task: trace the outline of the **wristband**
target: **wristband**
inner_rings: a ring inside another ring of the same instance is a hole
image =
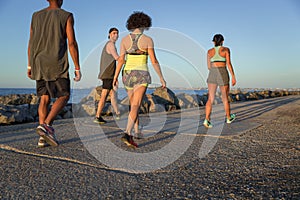
[[[27,66],[27,69],[31,69],[31,66]]]
[[[80,69],[75,69],[75,71],[80,71]]]

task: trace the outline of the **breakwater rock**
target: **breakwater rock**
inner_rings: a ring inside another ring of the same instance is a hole
[[[176,94],[168,88],[156,88],[152,94],[147,94],[144,96],[140,110],[141,113],[147,113],[169,111],[205,106],[208,98],[206,93],[202,95],[181,93]],[[13,95],[0,96],[0,124],[3,125],[38,121],[38,97],[34,94],[11,94]],[[57,119],[62,119],[76,117],[94,116],[96,112],[97,106],[101,96],[102,86],[92,89],[89,95],[85,97],[77,104],[67,104],[57,117]],[[256,100],[286,96],[291,95],[300,95],[300,90],[244,90],[246,91],[237,89],[230,91],[229,96],[230,102]],[[119,108],[122,113],[128,112],[129,108],[129,99],[127,97],[121,100],[118,100],[118,104]],[[103,110],[102,115],[112,115],[113,111],[110,101],[110,97],[108,97],[107,102]],[[217,92],[214,104],[222,103],[221,94]],[[54,101],[53,98],[50,108]]]

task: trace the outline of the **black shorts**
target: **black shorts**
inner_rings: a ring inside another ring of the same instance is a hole
[[[103,90],[104,89],[108,89],[109,90],[113,89],[113,79],[102,79],[103,84],[102,85]]]
[[[51,81],[37,80],[36,83],[36,88],[37,96],[39,97],[43,95],[48,95],[52,98],[56,98],[64,96],[70,96],[70,79],[64,78],[59,78],[55,81]]]

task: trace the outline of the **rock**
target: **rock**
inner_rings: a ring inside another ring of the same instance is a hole
[[[96,88],[92,89],[88,96],[84,97],[80,102],[78,105],[74,106],[74,109],[73,114],[78,117],[92,116],[96,116],[95,115],[97,111],[99,101],[101,97],[102,89],[103,89],[102,86],[97,86]],[[113,110],[110,103],[110,94],[109,94],[106,100],[106,102],[101,114],[102,115],[112,115]]]
[[[200,107],[201,106],[205,106],[208,99],[208,98],[207,94],[203,94],[201,97],[199,94],[198,99]]]
[[[283,95],[282,91],[271,91],[270,97],[274,98],[277,97],[282,97]]]
[[[38,97],[36,95],[32,94],[13,94],[5,96],[0,96],[0,104],[7,105],[15,105],[32,104],[36,104],[38,101]]]
[[[179,106],[181,109],[185,109],[190,108],[199,107],[198,101],[196,96],[195,95],[193,96],[188,94],[182,93],[179,94],[175,96],[178,98]]]
[[[258,100],[259,98],[258,93],[254,92],[248,92],[245,96],[247,100]]]
[[[148,98],[149,106],[149,111],[150,113],[159,112],[163,112],[165,111],[165,107],[162,105],[158,104],[156,99],[153,95],[149,94],[146,94],[147,100]]]
[[[230,92],[229,93],[233,95],[241,94],[243,92],[239,89],[234,89],[236,90],[230,90]]]
[[[32,122],[34,121],[34,117],[28,114],[29,112],[28,104],[23,104],[25,105],[19,105],[15,106],[11,105],[0,105],[0,124],[10,124],[28,122]]]
[[[83,104],[90,101],[95,101],[95,100],[97,97],[97,92],[95,87],[94,89],[92,89],[88,96],[85,97],[81,99],[81,102],[80,100],[79,104]],[[100,99],[99,97],[98,101]]]
[[[142,102],[140,109],[140,113],[171,111],[179,109],[191,108],[205,105],[208,99],[207,94],[199,95],[190,95],[182,93],[176,96],[169,88],[156,88],[153,94],[146,94]],[[38,104],[39,98],[34,94],[11,94],[13,95],[0,96],[0,124],[9,124],[31,122],[38,121]],[[100,86],[91,90],[90,94],[82,99],[79,104],[67,104],[57,117],[57,119],[79,117],[94,116],[96,112],[97,106],[101,95],[102,87]],[[254,100],[279,97],[290,95],[300,95],[300,89],[290,90],[259,90],[259,89],[244,91],[238,89],[236,90],[231,90],[229,96],[230,102],[239,101]],[[118,105],[121,113],[125,113],[129,111],[129,101],[126,96]],[[111,115],[113,111],[112,107],[110,103],[110,99],[109,97],[102,113],[104,115]],[[218,92],[214,101],[214,104],[223,103]],[[50,106],[51,107],[56,99],[52,99]]]
[[[85,110],[82,105],[85,105],[83,104],[74,104],[72,108],[74,118],[75,117],[84,117],[89,116]]]
[[[165,88],[159,87],[160,88],[156,88],[152,95],[154,96],[158,104],[164,105],[164,106],[168,111],[167,107],[170,107],[167,105],[173,105],[178,109],[180,108],[178,99],[174,93],[169,88]]]
[[[168,112],[171,111],[177,110],[177,106],[169,104],[165,105],[166,112],[167,110]]]
[[[144,95],[140,108],[140,112],[138,113],[149,113],[150,104],[150,100],[149,102],[147,95]],[[129,107],[130,107],[129,99],[130,98],[126,97],[121,101],[121,105],[123,105]]]
[[[95,108],[95,103],[92,101],[90,101],[83,104],[78,105],[81,106],[81,107],[82,108],[77,110],[80,112],[76,113],[76,116],[82,117],[87,116],[95,116],[96,113]]]
[[[298,89],[299,90],[292,91],[288,91],[288,94],[291,95],[300,95],[300,90]]]
[[[73,118],[73,114],[69,109],[67,112],[62,115],[63,120],[64,119]]]
[[[240,93],[236,93],[238,94],[234,94],[236,95],[234,96],[236,101],[245,101],[247,99],[245,95],[246,94]],[[234,98],[231,99],[233,99],[232,103],[234,100]]]
[[[149,113],[150,103],[150,102],[147,97],[148,96],[144,95],[140,108],[140,113],[145,113],[143,114],[148,113]]]
[[[99,101],[101,97],[102,89],[103,89],[102,86],[97,86],[95,89],[96,92],[92,91],[94,95],[94,99],[97,101]],[[109,102],[111,101],[111,96],[112,95],[108,94],[106,101]]]

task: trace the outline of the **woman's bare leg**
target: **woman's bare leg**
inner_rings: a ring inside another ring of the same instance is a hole
[[[222,95],[222,101],[224,106],[225,114],[226,112],[226,116],[229,120],[230,116],[230,106],[228,98],[229,90],[229,85],[224,85],[226,86],[220,86],[220,90]]]
[[[217,89],[217,85],[215,84],[210,84],[209,82],[208,87],[208,99],[206,103],[206,106],[205,111],[206,115],[205,119],[210,120],[211,110],[212,112],[212,106],[215,98],[215,94]]]
[[[143,99],[143,97],[146,91],[147,87],[143,86],[137,86],[137,87],[133,89],[134,90],[129,92],[128,94],[130,102],[130,109],[126,131],[130,136],[131,134],[131,132],[133,128],[133,126],[138,127],[138,117],[139,109]]]
[[[117,115],[120,114],[119,107],[118,109],[117,94],[117,90],[116,92],[113,88],[110,92],[111,98],[111,104],[113,108],[114,111]]]

